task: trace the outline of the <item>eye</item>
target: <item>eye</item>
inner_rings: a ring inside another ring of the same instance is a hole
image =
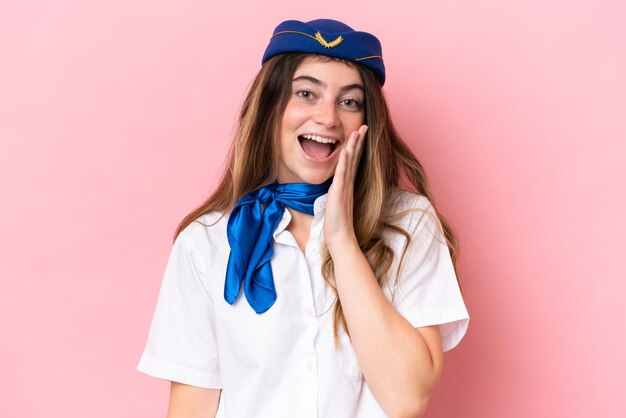
[[[358,109],[362,108],[361,107],[361,103],[358,101],[354,99],[348,98],[350,99],[344,99],[340,102],[345,106],[349,108]]]
[[[295,94],[305,99],[309,99],[313,97],[313,93],[311,91],[307,90],[297,90]]]

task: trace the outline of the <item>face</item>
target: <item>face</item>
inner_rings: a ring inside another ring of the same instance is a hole
[[[304,60],[295,72],[292,82],[291,94],[285,109],[280,128],[277,146],[279,161],[278,183],[290,183],[301,182],[319,185],[334,175],[340,152],[345,145],[350,134],[364,123],[364,96],[363,83],[359,73],[356,69],[341,62],[317,60],[311,57]]]

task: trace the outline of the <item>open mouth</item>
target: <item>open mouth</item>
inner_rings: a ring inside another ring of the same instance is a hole
[[[330,138],[309,134],[307,134],[298,136],[298,139],[305,154],[312,159],[321,161],[329,159],[330,156],[334,154],[340,143],[339,141]]]

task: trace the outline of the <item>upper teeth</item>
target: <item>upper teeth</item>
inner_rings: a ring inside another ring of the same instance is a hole
[[[302,137],[308,139],[313,140],[317,142],[325,143],[329,143],[333,144],[337,142],[335,139],[327,138],[315,135],[311,135],[307,134],[308,135],[302,135]]]

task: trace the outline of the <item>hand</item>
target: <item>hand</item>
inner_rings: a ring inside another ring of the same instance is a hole
[[[355,178],[363,148],[366,133],[368,128],[365,124],[357,130],[352,132],[340,154],[332,184],[329,189],[326,204],[324,227],[324,239],[332,256],[339,253],[344,245],[358,245],[353,224],[353,207]]]

